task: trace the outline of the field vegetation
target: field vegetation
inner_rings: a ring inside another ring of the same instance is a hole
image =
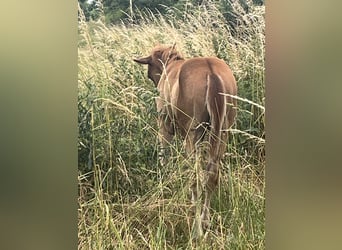
[[[189,5],[184,11],[164,6],[166,15],[134,9],[134,17],[128,15],[125,21],[112,25],[105,24],[104,17],[88,22],[79,7],[78,76],[78,124],[79,128],[78,149],[78,192],[78,227],[79,249],[265,249],[265,84],[264,80],[265,60],[265,7],[255,5],[248,0],[248,13],[238,1],[231,1],[231,13],[236,19],[233,29],[213,0],[204,5]],[[232,69],[238,84],[238,113],[236,122],[231,129],[226,153],[221,165],[219,186],[213,198],[211,213],[212,218],[211,227],[200,242],[191,239],[193,218],[190,212],[189,188],[196,176],[193,162],[185,156],[182,142],[178,138],[171,148],[171,156],[165,167],[158,164],[158,152],[155,98],[158,94],[153,84],[147,77],[147,69],[131,59],[148,54],[157,43],[169,45],[176,43],[176,48],[187,58],[198,56],[216,56],[226,61]]]

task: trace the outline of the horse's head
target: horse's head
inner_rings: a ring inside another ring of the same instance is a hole
[[[144,57],[136,59],[133,60],[136,62],[142,64],[147,64],[148,66],[148,76],[155,84],[157,86],[160,79],[162,73],[167,64],[175,60],[178,60],[183,59],[180,55],[175,49],[175,46],[168,46],[170,47],[164,46],[159,45],[155,47],[154,48],[149,56]]]

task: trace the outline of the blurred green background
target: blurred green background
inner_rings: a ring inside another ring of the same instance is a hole
[[[9,1],[2,3],[0,19],[1,43],[0,49],[1,59],[1,170],[1,240],[3,249],[63,249],[76,248],[77,242],[77,43],[77,1],[40,1],[34,0],[27,2]],[[266,177],[267,208],[266,247],[270,249],[339,249],[341,245],[341,210],[342,202],[340,198],[341,182],[341,127],[342,123],[340,99],[341,87],[340,73],[341,49],[341,3],[337,1],[266,1],[266,143],[267,166]]]

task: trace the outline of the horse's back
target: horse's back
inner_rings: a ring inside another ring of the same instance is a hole
[[[236,82],[232,72],[228,65],[222,60],[216,57],[197,57],[185,61],[180,69],[179,76],[179,82],[180,86],[187,94],[187,95],[191,94],[193,88],[197,88],[202,86],[206,86],[207,82],[207,75],[216,75],[221,79],[227,93],[234,95],[236,94]]]
[[[208,84],[208,76],[213,75],[217,76],[221,81],[223,93],[234,95],[236,95],[236,84],[235,79],[228,65],[222,60],[215,57],[199,57],[195,58],[189,59],[184,62],[179,70],[179,92],[177,105],[181,113],[186,113],[184,114],[178,114],[184,119],[193,117],[200,122],[208,122],[208,112],[206,108],[206,103]],[[231,102],[230,98],[226,101]]]

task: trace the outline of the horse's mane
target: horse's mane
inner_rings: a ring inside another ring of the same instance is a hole
[[[166,46],[158,45],[153,49],[153,53],[160,59],[161,59],[163,63],[179,60],[184,60],[183,56],[173,47],[175,46]]]

